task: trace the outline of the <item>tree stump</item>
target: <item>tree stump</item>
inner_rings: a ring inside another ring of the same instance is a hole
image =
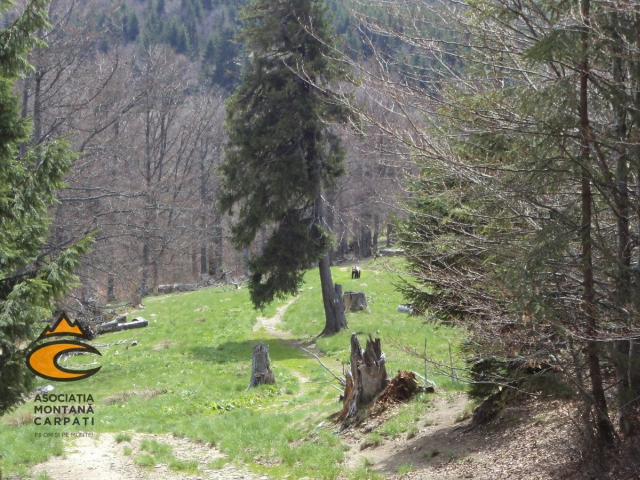
[[[253,349],[251,378],[250,381],[249,388],[264,384],[275,384],[275,376],[270,367],[269,348],[263,342],[259,342]]]
[[[345,312],[352,311],[357,311],[364,310],[368,309],[368,305],[365,293],[363,292],[345,292],[343,296],[343,303]]]
[[[344,423],[349,419],[353,418],[361,408],[368,405],[389,383],[385,365],[385,357],[381,350],[380,338],[373,339],[370,335],[367,341],[366,348],[362,350],[357,336],[353,333],[351,340],[350,371],[346,372],[346,384],[343,396],[343,408],[338,417],[338,421]]]

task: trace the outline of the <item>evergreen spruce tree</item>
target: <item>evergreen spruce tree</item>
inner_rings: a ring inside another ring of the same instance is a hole
[[[26,366],[24,345],[35,338],[43,327],[39,320],[49,317],[53,314],[52,300],[64,293],[74,280],[72,271],[78,264],[80,256],[88,250],[90,239],[86,239],[62,251],[43,251],[42,245],[47,236],[50,222],[47,212],[55,200],[55,190],[61,187],[63,176],[70,166],[72,155],[64,142],[53,141],[19,158],[19,145],[28,141],[31,130],[31,123],[20,115],[19,103],[12,91],[16,78],[29,67],[25,59],[32,47],[39,43],[34,34],[37,30],[47,28],[46,11],[47,0],[32,0],[21,15],[7,28],[0,30],[0,416],[15,406],[31,388],[33,376]],[[0,15],[7,6],[7,2],[1,2]]]
[[[238,83],[239,77],[239,68],[237,60],[240,54],[240,47],[234,40],[234,30],[230,27],[221,27],[220,32],[214,37],[210,38],[206,46],[202,62],[203,76],[216,85],[230,92],[234,90]]]
[[[326,18],[326,11],[320,0],[255,0],[243,11],[245,26],[242,35],[249,59],[242,77],[242,83],[227,103],[228,141],[227,154],[222,166],[223,178],[220,197],[223,208],[229,212],[238,205],[237,221],[232,230],[234,241],[239,248],[248,248],[262,229],[271,232],[261,252],[249,260],[251,299],[258,309],[278,297],[296,293],[302,283],[304,270],[315,263],[319,263],[326,322],[323,334],[330,334],[346,328],[346,319],[339,296],[333,285],[327,252],[332,241],[324,223],[322,191],[343,173],[344,152],[337,137],[330,129],[331,122],[345,122],[347,112],[328,100],[325,87],[332,82],[348,78],[344,65],[332,60],[333,35]]]
[[[140,30],[139,21],[136,12],[132,11],[129,17],[128,25],[126,34],[128,41],[135,41],[139,34]]]

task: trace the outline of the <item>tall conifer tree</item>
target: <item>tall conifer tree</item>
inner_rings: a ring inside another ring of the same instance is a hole
[[[324,334],[333,333],[347,327],[341,299],[333,286],[327,252],[332,240],[323,221],[324,202],[321,192],[343,173],[344,151],[337,136],[331,131],[331,124],[345,122],[348,113],[330,100],[326,87],[332,82],[348,79],[345,67],[332,59],[332,43],[334,35],[330,28],[325,7],[320,0],[255,0],[244,9],[245,26],[242,35],[249,58],[242,77],[242,82],[227,104],[227,118],[229,139],[226,158],[222,165],[223,179],[220,202],[227,211],[238,205],[237,221],[232,230],[234,241],[239,248],[247,248],[261,229],[267,228],[271,233],[261,252],[249,260],[251,297],[255,307],[262,307],[277,297],[296,293],[302,281],[304,270],[314,263],[319,263],[326,322]]]
[[[31,123],[20,115],[19,104],[12,90],[16,77],[30,67],[25,59],[32,47],[39,43],[35,35],[36,30],[47,28],[46,11],[47,0],[32,0],[26,8],[8,28],[0,30],[0,416],[21,401],[22,397],[31,387],[33,376],[26,366],[24,346],[37,335],[43,326],[38,320],[52,316],[54,298],[63,294],[73,281],[73,269],[77,266],[80,256],[88,250],[90,242],[88,238],[64,250],[44,250],[43,245],[49,231],[50,219],[47,212],[55,200],[55,190],[62,186],[62,179],[69,167],[72,156],[66,144],[56,141],[43,145],[19,157],[19,146],[29,141]],[[0,14],[11,4],[6,1],[0,0]]]

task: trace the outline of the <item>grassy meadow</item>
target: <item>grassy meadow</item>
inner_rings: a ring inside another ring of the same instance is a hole
[[[213,444],[227,456],[227,461],[243,464],[253,472],[279,479],[287,474],[295,478],[307,476],[315,478],[372,478],[365,466],[358,470],[348,470],[343,465],[345,447],[335,425],[327,417],[341,408],[338,391],[330,385],[331,377],[321,366],[287,339],[275,338],[264,330],[253,331],[257,315],[272,316],[288,299],[278,301],[263,312],[256,312],[251,306],[246,289],[208,288],[199,291],[145,298],[143,311],[129,312],[129,319],[139,314],[151,322],[147,328],[102,335],[92,343],[103,353],[98,359],[102,371],[86,380],[68,383],[39,381],[39,385],[54,384],[56,393],[92,393],[95,404],[95,425],[91,427],[48,427],[33,425],[33,400],[0,419],[0,462],[4,475],[28,476],[29,466],[43,461],[50,455],[63,455],[64,446],[62,438],[38,436],[42,432],[74,431],[118,432],[124,441],[134,432],[165,433]],[[449,340],[455,351],[460,332],[441,326],[424,324],[421,320],[396,311],[402,300],[392,285],[398,276],[386,270],[382,262],[378,260],[364,265],[360,280],[350,280],[350,267],[334,267],[334,281],[342,284],[345,291],[354,290],[367,292],[370,312],[348,313],[349,330],[328,338],[317,338],[316,348],[325,354],[324,363],[338,373],[349,360],[349,336],[357,331],[363,345],[367,334],[381,337],[390,374],[402,368],[423,372],[423,363],[397,347],[404,344],[422,352],[426,338],[430,357],[449,362]],[[284,313],[280,327],[293,339],[310,341],[323,329],[324,321],[318,272],[311,270],[299,295]],[[248,390],[252,348],[260,340],[268,345],[277,384]],[[169,463],[172,469],[193,473],[197,466],[173,457],[169,445],[148,443],[144,447],[145,453],[134,460],[137,464],[151,468],[158,463]],[[381,436],[392,436],[411,431],[416,416],[429,399],[417,398],[378,432]],[[67,359],[62,365],[73,368],[97,360],[94,355]],[[440,389],[458,388],[448,377],[428,374]]]

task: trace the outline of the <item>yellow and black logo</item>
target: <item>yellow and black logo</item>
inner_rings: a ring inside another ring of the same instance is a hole
[[[35,374],[45,379],[57,381],[75,381],[85,379],[97,373],[101,367],[81,371],[71,370],[58,365],[58,361],[63,354],[74,352],[92,353],[102,355],[97,349],[80,341],[68,340],[57,340],[38,345],[32,349],[27,356],[27,367]],[[64,336],[78,337],[89,340],[90,336],[78,322],[69,322],[64,312],[52,327],[47,326],[37,339],[36,343],[49,338]]]

